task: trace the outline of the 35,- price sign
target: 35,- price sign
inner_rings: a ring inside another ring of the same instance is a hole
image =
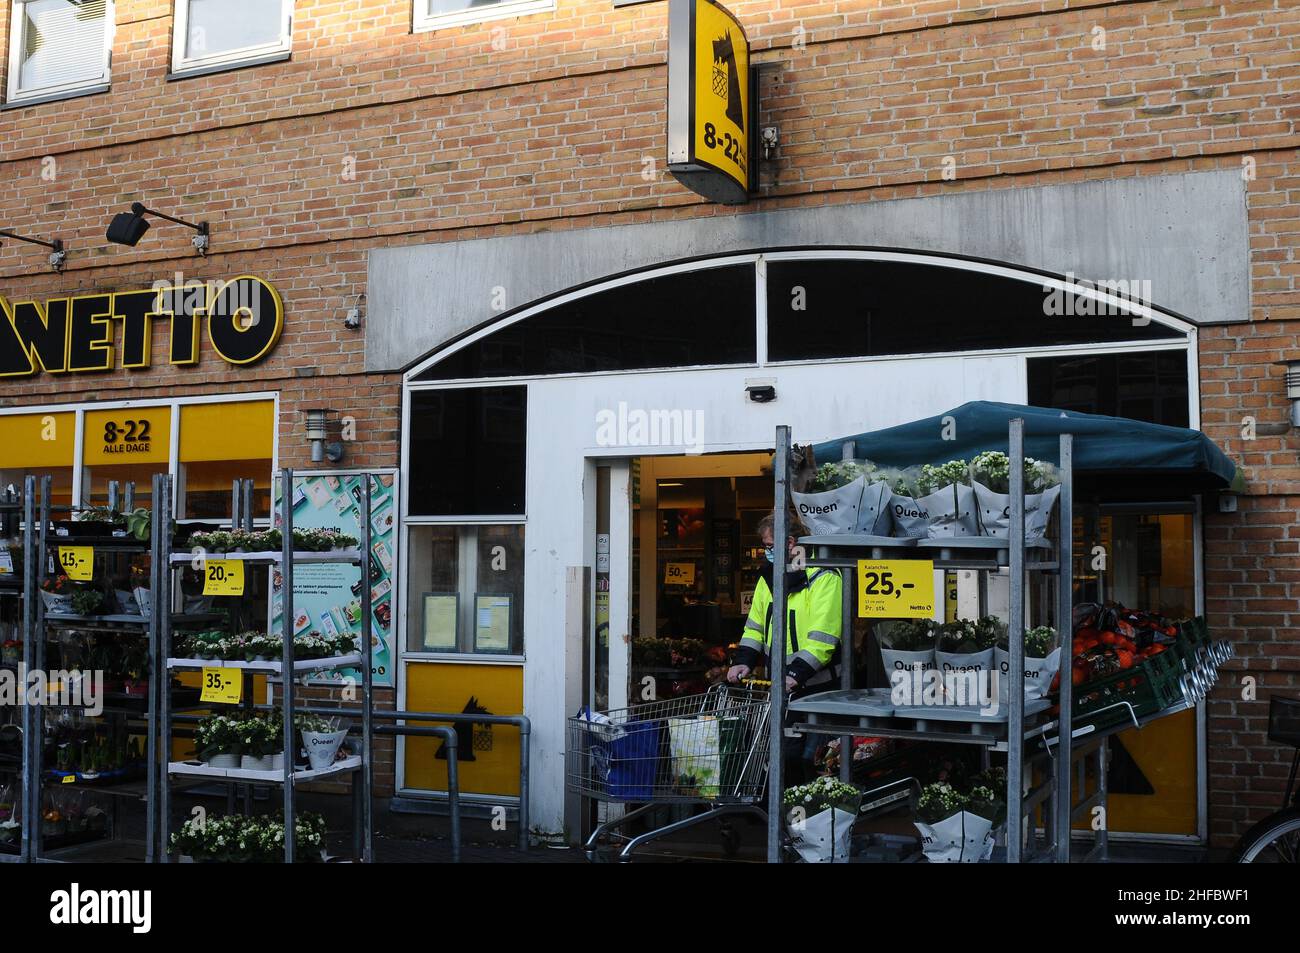
[[[244,594],[244,565],[242,560],[205,559],[203,563],[204,579],[203,595],[208,596],[238,596]]]
[[[932,618],[935,602],[933,561],[929,560],[858,560],[858,594],[859,618]]]
[[[243,683],[242,672],[239,668],[205,667],[202,671],[202,681],[201,702],[210,703],[236,704],[241,701]]]
[[[60,565],[65,575],[71,580],[84,581],[90,581],[93,577],[94,553],[93,546],[59,546],[59,555]]]

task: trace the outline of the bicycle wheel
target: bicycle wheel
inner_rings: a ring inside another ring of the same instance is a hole
[[[1255,825],[1243,835],[1234,848],[1229,859],[1231,863],[1279,863],[1300,864],[1300,809],[1288,809],[1271,815]]]

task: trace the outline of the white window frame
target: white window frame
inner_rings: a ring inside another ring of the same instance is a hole
[[[14,0],[11,12],[9,39],[9,58],[6,103],[47,100],[102,91],[110,84],[112,50],[115,32],[115,0],[105,0],[105,39],[102,71],[98,76],[75,82],[24,90],[19,88],[21,74],[22,50],[22,35],[21,28],[26,3],[31,0]]]
[[[551,11],[556,10],[556,0],[502,0],[490,6],[447,13],[429,12],[429,0],[412,0],[412,33],[422,33],[457,26]]]
[[[186,42],[189,32],[189,10],[190,0],[174,0],[174,6],[171,69],[174,76],[203,72],[208,72],[288,58],[291,52],[294,0],[281,0],[281,35],[278,40],[225,51],[207,56],[186,58]]]

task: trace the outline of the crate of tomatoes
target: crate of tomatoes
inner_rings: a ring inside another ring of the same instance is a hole
[[[1184,700],[1180,680],[1183,670],[1179,646],[1190,644],[1190,638],[1179,630],[1183,627],[1154,613],[1140,612],[1122,608],[1088,605],[1075,607],[1071,673],[1073,689],[1073,723],[1091,722],[1098,728],[1154,714]],[[1059,689],[1059,676],[1052,689]]]

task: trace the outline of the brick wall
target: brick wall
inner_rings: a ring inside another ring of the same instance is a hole
[[[199,366],[2,382],[0,403],[36,403],[246,390],[281,391],[280,456],[290,466],[307,464],[300,409],[324,403],[359,419],[349,464],[392,465],[398,457],[399,383],[395,375],[362,376],[363,335],[343,329],[342,316],[364,289],[370,248],[733,212],[703,203],[664,175],[665,3],[615,9],[609,0],[559,0],[556,12],[410,35],[409,0],[297,0],[292,61],[168,82],[172,0],[118,0],[112,90],[104,94],[0,111],[0,174],[6,194],[4,227],[63,238],[71,250],[66,274],[50,275],[38,250],[10,241],[0,248],[0,294],[12,300],[148,286],[159,277],[265,276],[286,299],[286,327],[278,349],[257,367],[234,370],[206,351]],[[960,190],[1020,188],[1099,178],[1177,174],[1205,168],[1241,168],[1248,181],[1252,312],[1201,332],[1203,426],[1244,465],[1249,487],[1238,514],[1206,519],[1207,602],[1213,626],[1241,644],[1210,707],[1211,819],[1217,843],[1227,843],[1275,799],[1281,754],[1263,740],[1264,701],[1241,702],[1240,676],[1296,693],[1300,438],[1284,424],[1287,410],[1274,360],[1300,354],[1300,131],[1300,4],[1279,0],[1036,0],[1032,2],[732,0],[729,6],[748,27],[756,61],[781,65],[764,77],[762,121],[781,128],[779,157],[760,171],[764,194],[750,209],[871,201]],[[205,262],[190,255],[185,230],[159,222],[136,250],[108,245],[102,235],[110,216],[138,198],[180,216],[211,220],[214,252]],[[1242,417],[1256,417],[1256,440],[1242,441]],[[8,23],[11,0],[0,0],[0,23]],[[658,174],[643,178],[647,156]]]

